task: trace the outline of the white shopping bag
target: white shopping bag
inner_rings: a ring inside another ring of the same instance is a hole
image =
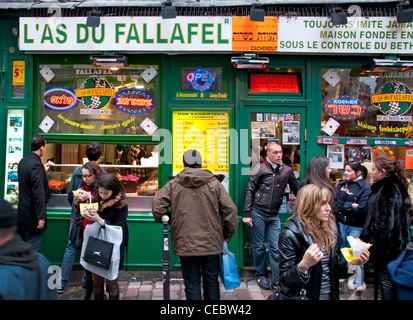
[[[105,224],[105,232],[98,233],[100,226],[96,221],[92,224],[87,225],[84,234],[84,238],[81,253],[80,263],[85,269],[102,277],[109,280],[115,280],[118,275],[120,259],[120,246],[122,242],[122,238],[123,236],[121,227],[107,224]],[[97,237],[106,241],[114,243],[113,249],[111,263],[109,270],[104,269],[86,262],[83,258],[89,237],[90,236]]]

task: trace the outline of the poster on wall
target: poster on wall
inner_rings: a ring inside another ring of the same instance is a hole
[[[176,175],[184,169],[183,162],[183,155],[186,150],[191,149],[199,151],[203,160],[202,168],[217,174],[222,174],[226,177],[222,182],[227,191],[229,191],[229,113],[222,111],[173,111],[173,174]]]
[[[283,121],[282,134],[283,137],[282,140],[283,145],[299,145],[300,143],[300,122],[298,121]]]
[[[348,157],[349,161],[354,161],[360,163],[367,162],[371,162],[372,160],[372,152],[373,148],[369,146],[353,146],[348,148]]]
[[[251,122],[251,138],[254,139],[261,139],[276,138],[275,122]]]
[[[8,110],[7,121],[6,165],[5,168],[5,192],[4,199],[8,200],[12,205],[17,206],[18,202],[19,189],[18,188],[18,164],[23,157],[23,139],[24,117],[24,110]]]
[[[333,169],[344,169],[344,145],[330,145],[328,146],[327,147],[327,158],[329,159],[330,163],[330,168]]]

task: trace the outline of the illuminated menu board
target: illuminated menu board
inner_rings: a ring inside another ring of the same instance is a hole
[[[202,156],[203,162],[202,169],[206,169],[214,173],[224,174],[228,178],[229,168],[229,113],[225,111],[173,111],[173,148],[174,152],[173,161],[173,171],[175,175],[184,169],[183,162],[183,155],[186,150],[193,149],[199,151]],[[224,179],[224,186],[228,183],[228,179]]]
[[[296,74],[287,75],[271,74],[250,74],[250,88],[251,92],[255,93],[259,92],[268,93],[300,93],[297,76]]]

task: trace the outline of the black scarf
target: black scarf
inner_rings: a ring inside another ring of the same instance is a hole
[[[27,269],[34,270],[38,268],[39,264],[38,258],[38,254],[33,250],[31,245],[23,241],[19,236],[15,236],[10,240],[0,246],[0,264],[4,265],[19,266]]]

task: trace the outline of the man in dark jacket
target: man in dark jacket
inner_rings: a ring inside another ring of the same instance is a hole
[[[246,192],[243,222],[252,227],[252,244],[255,273],[259,286],[264,289],[270,289],[267,276],[265,237],[267,237],[268,246],[272,276],[272,286],[277,287],[279,280],[279,260],[278,239],[281,229],[281,225],[279,217],[279,210],[281,206],[287,182],[296,196],[298,184],[290,167],[283,164],[282,159],[283,154],[281,145],[275,142],[270,142],[267,146],[267,160],[260,164],[258,173],[251,175]]]
[[[237,209],[231,198],[223,186],[211,172],[201,169],[202,159],[198,151],[189,150],[184,153],[184,170],[171,180],[161,189],[156,193],[152,207],[152,212],[156,222],[162,222],[162,216],[168,214],[168,208],[171,208],[170,218],[172,247],[173,254],[180,256],[182,271],[185,287],[186,299],[191,300],[202,300],[201,289],[201,269],[202,273],[204,294],[204,300],[219,300],[220,296],[218,279],[220,268],[220,255],[223,251],[223,240],[228,242],[237,229],[238,220]]]
[[[48,275],[48,269],[50,264],[46,258],[42,255],[33,250],[31,245],[21,240],[20,236],[15,236],[17,217],[15,210],[6,200],[0,198],[0,296],[0,300],[49,300],[56,299],[56,291],[48,285],[49,279],[52,275]],[[54,286],[54,281],[49,282]]]
[[[46,211],[46,205],[51,195],[46,172],[50,168],[50,163],[43,165],[41,158],[44,154],[46,149],[46,142],[44,136],[34,136],[31,141],[31,152],[26,155],[19,163],[18,168],[19,194],[18,216],[17,231],[23,240],[31,244],[34,250],[38,252],[41,242],[41,238],[47,226]]]

